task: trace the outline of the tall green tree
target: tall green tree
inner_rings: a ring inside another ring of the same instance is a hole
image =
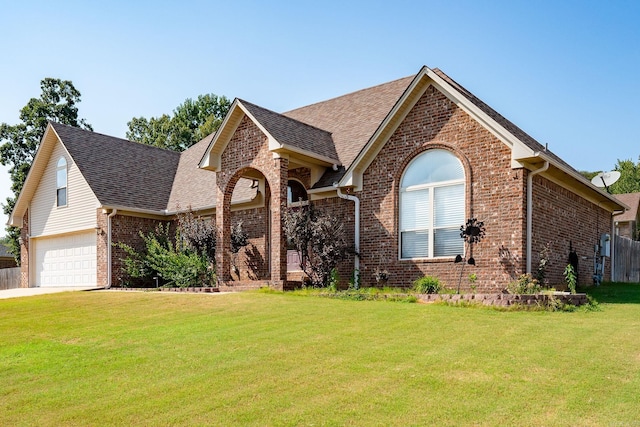
[[[128,124],[129,129],[126,135],[129,140],[177,151],[183,151],[218,129],[231,104],[230,100],[224,96],[220,97],[213,94],[201,95],[195,100],[188,98],[173,111],[173,115],[164,114],[159,117],[152,117],[148,119],[144,117],[134,117]]]
[[[625,160],[618,160],[614,170],[621,172],[620,178],[617,182],[610,186],[610,189],[613,194],[620,194],[636,192],[640,192],[640,155],[636,164],[631,159]]]
[[[45,78],[40,82],[41,92],[40,97],[30,99],[26,105],[20,110],[20,123],[13,125],[2,123],[0,129],[0,163],[9,167],[9,171],[12,181],[13,196],[8,198],[3,205],[4,214],[9,215],[12,211],[34,159],[39,144],[44,134],[48,122],[51,121],[92,130],[91,126],[83,119],[78,119],[78,109],[77,105],[81,100],[81,94],[74,86],[71,81],[51,78]],[[7,226],[7,235],[10,249],[19,262],[19,247],[18,243],[19,229]]]

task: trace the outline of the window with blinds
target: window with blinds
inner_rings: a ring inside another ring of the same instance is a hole
[[[435,149],[424,152],[416,157],[407,167],[401,181],[399,218],[400,240],[400,255],[401,259],[448,257],[464,253],[463,241],[460,237],[460,226],[464,224],[465,210],[465,194],[464,171],[462,164],[458,158],[447,150]]]

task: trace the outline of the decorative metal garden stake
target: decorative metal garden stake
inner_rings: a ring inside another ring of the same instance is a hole
[[[470,256],[467,260],[461,255],[456,255],[455,263],[462,263],[457,290],[458,295],[459,294],[462,276],[465,264],[476,265],[475,260],[473,257],[472,244],[479,243],[481,239],[485,236],[485,229],[484,222],[478,221],[475,217],[467,220],[466,224],[460,227],[460,237],[463,238],[468,247]]]

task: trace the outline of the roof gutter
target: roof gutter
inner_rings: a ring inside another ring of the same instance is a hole
[[[538,169],[529,172],[527,179],[527,205],[526,240],[526,273],[531,275],[532,242],[532,221],[533,207],[532,205],[533,177],[538,174],[545,172],[549,167],[549,161],[545,160],[543,166]]]
[[[360,202],[359,198],[353,195],[344,194],[339,186],[337,189],[337,193],[340,198],[348,200],[353,201],[355,205],[354,208],[354,245],[355,249],[354,262],[354,285],[356,289],[359,287],[360,251]]]

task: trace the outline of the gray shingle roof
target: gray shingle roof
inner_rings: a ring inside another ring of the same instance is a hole
[[[640,203],[640,192],[634,192],[636,193],[616,194],[615,193],[614,197],[619,200],[630,208],[630,209],[619,215],[615,215],[615,221],[635,221],[637,216]]]
[[[181,153],[179,162],[167,207],[168,211],[177,211],[189,209],[196,210],[215,206],[217,197],[216,186],[216,174],[210,171],[199,168],[199,163],[213,137],[216,134],[211,134]],[[256,189],[251,187],[252,181],[247,179],[239,179],[232,195],[232,203],[244,202],[253,199],[256,195]]]
[[[105,135],[57,123],[50,123],[53,127],[102,205],[111,206],[119,206],[158,211],[166,210],[169,200],[172,186],[180,158],[180,153]]]
[[[334,160],[339,160],[331,133],[326,130],[320,129],[314,126],[274,112],[243,100],[239,100],[241,103],[250,113],[279,143],[284,144],[310,152]]]
[[[286,116],[321,129],[331,132],[339,160],[344,167],[336,171],[329,170],[314,187],[319,188],[332,185],[334,181],[338,181],[344,174],[346,166],[348,168],[373,135],[413,80],[415,76],[411,76],[355,92],[283,113]]]

